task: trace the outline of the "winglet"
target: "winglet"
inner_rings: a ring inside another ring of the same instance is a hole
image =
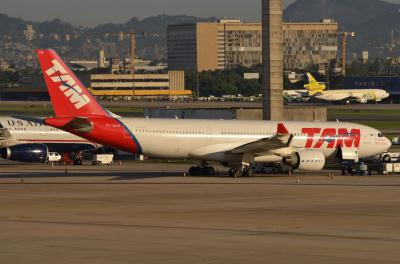
[[[277,130],[277,134],[280,135],[288,135],[289,133],[289,132],[283,123],[278,123]]]

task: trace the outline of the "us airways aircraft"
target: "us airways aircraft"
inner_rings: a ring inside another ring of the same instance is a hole
[[[4,159],[25,162],[45,162],[49,152],[69,153],[93,150],[98,148],[97,144],[90,142],[87,140],[53,127],[44,125],[41,118],[25,117],[18,117],[4,116],[0,118],[0,156]]]
[[[113,115],[98,104],[94,98],[53,50],[38,50],[37,53],[55,112],[55,116],[44,119],[45,124],[71,133],[93,142],[130,152],[159,158],[194,159],[203,162],[201,166],[190,168],[190,174],[202,174],[211,175],[215,173],[214,169],[208,166],[207,162],[214,161],[219,162],[230,168],[230,176],[254,175],[252,165],[257,162],[284,162],[291,165],[295,169],[314,171],[323,169],[326,159],[331,158],[337,158],[347,160],[355,160],[359,158],[368,157],[386,150],[391,146],[391,142],[377,130],[366,126],[348,123],[338,123],[251,121],[194,120],[121,118]]]

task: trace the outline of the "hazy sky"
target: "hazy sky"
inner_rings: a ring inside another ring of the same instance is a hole
[[[60,18],[65,21],[77,25],[93,25],[110,22],[117,23],[125,22],[132,17],[136,16],[140,18],[164,13],[173,15],[184,14],[205,17],[214,16],[219,17],[240,18],[244,20],[253,21],[260,19],[260,4],[261,0],[0,0],[0,13],[33,21],[39,21],[50,20],[54,18]],[[284,0],[285,5],[295,0]],[[400,3],[400,0],[386,0],[397,3]]]

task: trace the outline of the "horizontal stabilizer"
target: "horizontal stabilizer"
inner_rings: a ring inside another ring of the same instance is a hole
[[[45,124],[51,126],[64,130],[71,132],[82,133],[88,133],[92,131],[93,129],[93,125],[90,121],[89,119],[80,117],[66,117],[64,118],[46,118],[44,121]]]

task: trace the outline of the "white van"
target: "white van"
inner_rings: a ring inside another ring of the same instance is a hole
[[[58,162],[62,159],[61,155],[56,152],[49,152],[48,159],[48,163],[53,163]]]
[[[113,163],[113,159],[114,155],[112,154],[95,154],[94,156],[93,154],[92,165],[112,165]]]

